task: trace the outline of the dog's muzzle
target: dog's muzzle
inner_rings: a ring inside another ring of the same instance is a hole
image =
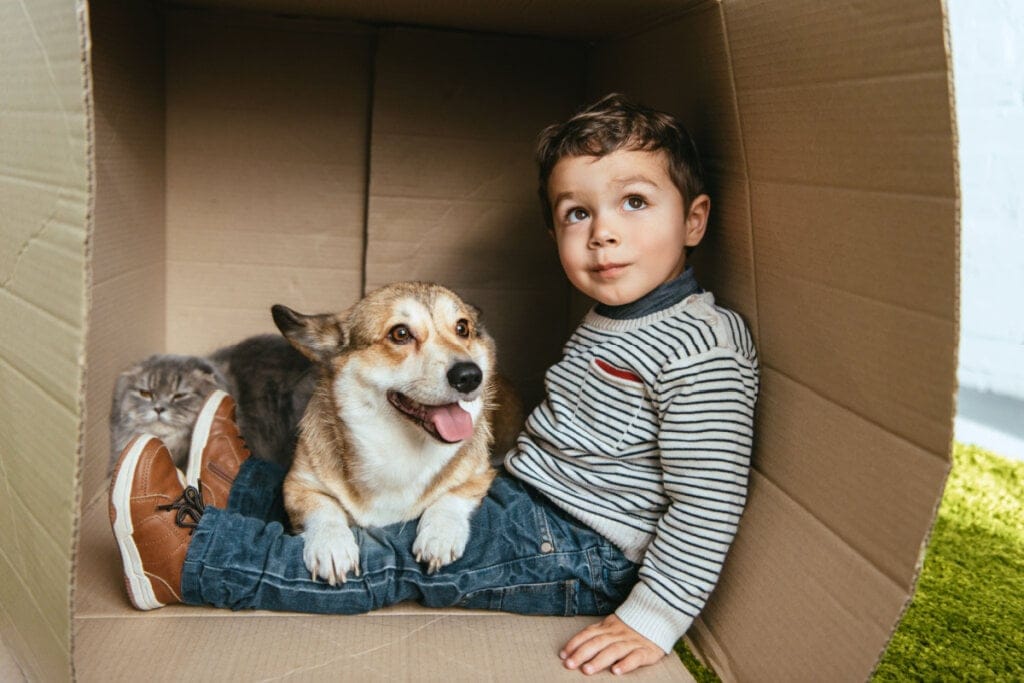
[[[470,437],[473,431],[472,416],[458,403],[434,405],[422,404],[399,392],[393,390],[387,392],[387,397],[392,406],[403,416],[419,426],[436,439],[445,443],[455,443]]]

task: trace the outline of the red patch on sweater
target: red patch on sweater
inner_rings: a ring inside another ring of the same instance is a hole
[[[615,377],[628,381],[638,383],[642,383],[640,377],[628,370],[616,367],[601,359],[595,358],[594,362],[603,371]]]

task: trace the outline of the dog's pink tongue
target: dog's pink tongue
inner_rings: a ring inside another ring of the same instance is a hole
[[[434,426],[441,438],[448,442],[456,442],[468,438],[472,433],[473,427],[472,418],[468,412],[461,408],[458,402],[446,405],[436,406],[428,408],[426,417]]]

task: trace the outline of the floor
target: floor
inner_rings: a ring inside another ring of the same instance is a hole
[[[958,396],[957,416],[955,422],[955,439],[961,443],[978,445],[1006,458],[1024,461],[1024,400],[964,388],[960,388]]]

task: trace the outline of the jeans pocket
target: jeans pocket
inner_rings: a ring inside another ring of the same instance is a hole
[[[577,615],[577,597],[579,590],[579,581],[574,579],[560,581],[519,585],[506,587],[483,589],[467,594],[459,604],[462,608],[495,610],[527,615],[542,615],[573,616]]]

